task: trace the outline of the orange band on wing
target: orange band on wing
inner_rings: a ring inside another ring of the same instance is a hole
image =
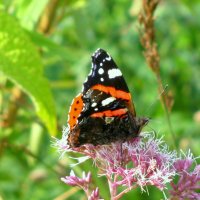
[[[130,101],[131,100],[131,96],[129,92],[126,92],[121,90],[117,90],[113,87],[110,87],[99,84],[95,85],[91,88],[94,90],[96,89],[103,92],[107,93],[116,98],[121,98],[121,99]]]
[[[111,111],[111,110],[104,111],[95,113],[90,116],[93,117],[105,117],[103,116],[107,117],[111,117],[118,116],[125,114],[127,111],[127,109],[125,108],[121,109],[119,109]]]

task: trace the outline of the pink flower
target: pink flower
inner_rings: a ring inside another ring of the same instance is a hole
[[[93,183],[91,181],[91,175],[90,171],[86,176],[85,172],[83,172],[82,178],[77,177],[72,170],[70,173],[70,176],[68,176],[61,178],[62,181],[67,184],[73,186],[77,186],[83,189],[86,194],[88,198],[88,200],[99,200],[99,189],[97,188],[93,190],[91,189],[91,185],[89,184]]]
[[[78,178],[74,173],[72,170],[70,173],[70,176],[67,176],[63,178],[61,178],[62,181],[69,185],[74,186],[78,186],[85,190],[87,190],[91,181],[91,175],[90,171],[86,176],[85,172],[83,172],[82,178]]]
[[[93,190],[91,194],[88,198],[88,200],[99,200],[99,189],[97,188],[94,190]]]
[[[177,160],[174,165],[175,168],[179,177],[179,179],[177,183],[173,182],[171,183],[172,189],[170,192],[171,195],[171,199],[176,200],[176,199],[181,200],[188,199],[192,200],[196,200],[200,199],[200,195],[198,192],[198,191],[200,188],[200,165],[196,165],[192,171],[192,167],[194,164],[194,159],[191,153],[189,152],[188,156],[186,158]]]
[[[91,158],[99,169],[99,174],[107,177],[108,182],[111,195],[111,199],[115,199],[116,200],[122,197],[126,193],[134,188],[139,187],[144,191],[147,185],[152,185],[162,190],[166,188],[166,184],[171,182],[176,173],[176,169],[174,167],[175,162],[176,164],[177,156],[175,151],[169,151],[167,145],[160,139],[154,138],[154,133],[141,133],[141,136],[125,142],[123,143],[119,142],[113,143],[109,145],[104,145],[94,146],[90,144],[84,145],[78,148],[68,149],[66,142],[66,134],[61,140],[57,140],[57,144],[56,144],[60,151],[71,151],[78,152],[82,154],[87,158]],[[70,177],[61,180],[71,185],[80,185],[84,190],[86,181],[85,178],[81,179],[70,176]],[[118,187],[120,187],[123,186],[124,190],[120,192],[118,191]],[[90,195],[95,197],[94,192]]]

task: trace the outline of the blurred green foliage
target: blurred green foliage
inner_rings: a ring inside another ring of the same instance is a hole
[[[85,195],[80,191],[61,183],[60,177],[69,174],[70,169],[69,164],[75,162],[67,156],[59,160],[59,156],[51,145],[51,136],[57,128],[57,137],[61,137],[62,126],[66,125],[68,108],[73,98],[81,89],[82,84],[91,68],[91,54],[99,47],[108,51],[116,61],[123,73],[132,94],[138,115],[151,117],[151,121],[146,130],[155,130],[159,136],[163,136],[169,145],[173,149],[172,139],[166,119],[165,113],[159,100],[158,87],[156,78],[145,62],[139,36],[139,26],[137,17],[140,7],[140,1],[102,0],[71,0],[49,1],[5,0],[0,2],[0,97],[1,121],[7,115],[9,124],[1,123],[0,132],[0,199],[82,199]],[[184,0],[180,1],[161,1],[156,13],[156,38],[160,56],[162,81],[164,85],[168,85],[168,90],[172,95],[174,103],[170,115],[179,149],[192,149],[195,156],[199,156],[200,104],[200,37],[199,31],[200,27],[200,2]],[[104,198],[108,200],[108,191],[105,185],[105,179],[96,176],[96,170],[89,161],[74,168],[76,173],[81,174],[83,170],[93,172],[93,181],[97,183]],[[149,188],[149,195],[143,194],[138,190],[127,194],[123,199],[162,199],[162,193],[153,188]],[[14,92],[17,88],[23,89],[19,100]]]

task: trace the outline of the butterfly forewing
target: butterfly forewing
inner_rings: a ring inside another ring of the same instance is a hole
[[[105,51],[99,48],[92,56],[92,67],[91,72],[88,76],[87,79],[83,85],[83,98],[91,103],[90,106],[87,102],[87,107],[92,113],[92,109],[95,112],[118,109],[126,107],[135,115],[135,110],[132,102],[130,93],[127,85],[120,70],[117,66],[112,57]],[[89,95],[92,94],[97,93],[96,95]],[[86,113],[88,113],[86,108]]]
[[[87,80],[86,81],[83,85],[84,85],[83,89],[83,93],[87,92],[88,90],[89,89],[96,85],[100,85],[112,87],[116,89],[117,90],[122,90],[125,92],[129,93],[129,90],[125,81],[120,70],[110,55],[105,51],[101,49],[98,49],[92,56],[92,67],[91,72],[88,76]]]

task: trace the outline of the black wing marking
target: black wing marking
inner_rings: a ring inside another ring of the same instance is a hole
[[[97,49],[95,53],[92,56],[92,67],[91,72],[88,76],[86,81],[84,82],[83,87],[83,94],[87,92],[92,86],[99,84],[101,84],[105,86],[113,87],[117,90],[122,90],[126,92],[129,92],[129,90],[121,72],[112,58],[105,50],[101,49]]]

